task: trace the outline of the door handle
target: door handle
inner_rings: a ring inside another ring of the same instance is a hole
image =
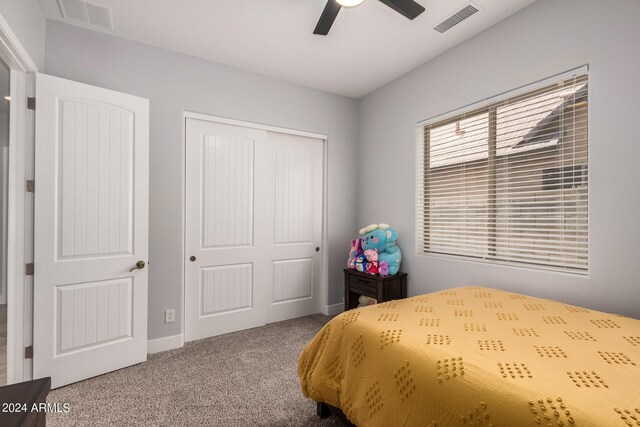
[[[136,263],[135,267],[134,267],[129,271],[132,272],[138,269],[143,269],[145,266],[145,262],[141,260]]]

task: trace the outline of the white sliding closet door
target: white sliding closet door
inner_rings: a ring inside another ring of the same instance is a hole
[[[264,174],[263,163],[255,161],[266,156],[266,131],[224,125],[200,120],[186,119],[186,226],[185,303],[185,337],[188,341],[263,325],[265,321],[265,306],[261,303],[265,296],[265,288],[258,283],[268,274],[268,266],[262,250],[266,244],[265,217],[260,214],[266,210],[266,199],[258,196],[266,191],[266,182],[256,177]]]
[[[268,322],[311,314],[319,311],[317,289],[320,282],[320,253],[316,251],[321,239],[322,209],[322,141],[261,130],[188,118],[186,122],[186,227],[185,302],[185,337],[188,341],[263,325]]]
[[[266,278],[267,300],[268,298],[267,323],[298,317],[318,312],[317,286],[320,280],[321,266],[320,248],[322,220],[323,153],[321,140],[299,136],[273,132],[268,133],[269,166],[267,170],[270,174],[267,180],[271,183],[267,199],[268,207],[264,213],[267,218],[269,243],[267,249],[270,273]]]

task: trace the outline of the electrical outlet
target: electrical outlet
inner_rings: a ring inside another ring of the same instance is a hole
[[[169,310],[165,310],[165,323],[171,323],[175,321],[175,309],[167,309]]]

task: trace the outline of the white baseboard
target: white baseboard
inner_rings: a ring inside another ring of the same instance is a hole
[[[177,348],[184,346],[184,335],[182,334],[176,335],[147,341],[147,353],[150,354],[161,352]]]
[[[325,315],[329,316],[333,316],[342,313],[344,310],[344,302],[341,302],[341,303],[330,305],[325,306],[324,313]]]

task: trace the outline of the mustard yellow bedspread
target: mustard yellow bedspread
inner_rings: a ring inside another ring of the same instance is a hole
[[[640,321],[556,302],[489,288],[463,287],[348,311],[331,320],[306,347],[299,359],[298,371],[304,396],[341,408],[350,420],[360,427],[371,426],[640,426]]]

